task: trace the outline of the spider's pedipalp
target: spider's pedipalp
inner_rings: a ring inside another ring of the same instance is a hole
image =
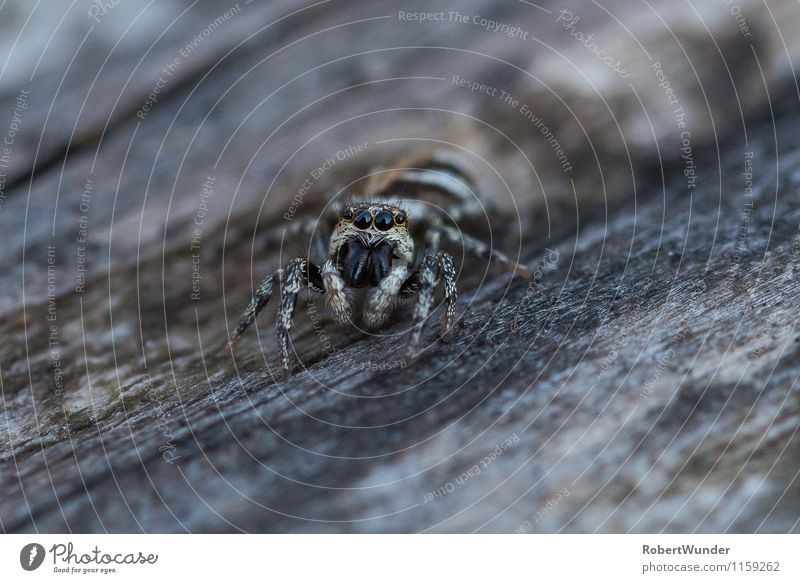
[[[443,321],[442,336],[446,338],[450,334],[455,318],[455,311],[457,296],[455,280],[456,275],[452,259],[449,254],[443,251],[429,252],[424,259],[420,271],[409,278],[408,285],[418,285],[417,302],[414,312],[414,323],[406,349],[406,358],[413,358],[416,354],[422,338],[424,327],[432,308],[436,288],[442,275],[444,282],[444,289],[446,309]]]
[[[372,328],[376,328],[383,324],[391,313],[393,309],[400,291],[408,276],[409,271],[407,264],[400,264],[392,269],[387,277],[382,280],[379,285],[371,290],[365,312],[365,319],[368,326]]]
[[[348,321],[350,317],[351,305],[350,300],[345,291],[345,283],[336,265],[332,259],[328,259],[323,266],[321,271],[321,275],[325,292],[327,305],[330,307],[338,321],[343,322]]]

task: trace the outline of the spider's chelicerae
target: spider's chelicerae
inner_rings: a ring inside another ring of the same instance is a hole
[[[376,329],[385,323],[399,299],[416,298],[413,323],[406,349],[406,358],[413,358],[419,349],[424,325],[433,307],[435,291],[442,282],[445,307],[441,337],[447,340],[453,328],[457,300],[456,273],[452,257],[442,246],[462,246],[464,250],[478,257],[497,261],[519,275],[530,276],[530,272],[484,242],[463,232],[457,225],[483,216],[485,210],[476,198],[471,180],[458,159],[448,152],[437,152],[430,156],[388,171],[374,174],[366,189],[366,201],[346,203],[327,222],[309,219],[295,223],[292,230],[311,237],[310,249],[325,260],[320,266],[308,257],[293,258],[286,266],[263,279],[233,332],[228,345],[231,351],[243,333],[270,299],[276,287],[280,289],[280,303],[276,326],[281,365],[286,376],[290,371],[289,332],[292,327],[298,294],[304,289],[324,296],[327,304],[339,322],[350,321],[355,296],[359,296],[363,305],[363,320],[369,328]],[[439,195],[442,204],[432,205],[420,199],[425,193]],[[363,287],[367,293],[356,294]]]

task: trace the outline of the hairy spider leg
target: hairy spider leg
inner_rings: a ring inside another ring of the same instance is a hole
[[[276,226],[267,230],[264,240],[259,243],[266,245],[274,245],[283,242],[290,242],[295,240],[299,237],[304,237],[310,242],[308,248],[308,257],[322,262],[327,256],[326,240],[330,237],[331,225],[311,217],[303,217],[292,221],[288,226]]]
[[[250,302],[244,311],[227,345],[228,350],[232,353],[242,334],[255,320],[262,308],[267,304],[273,293],[276,280],[280,289],[280,299],[281,303],[276,321],[278,345],[282,370],[287,373],[290,361],[289,356],[289,332],[293,324],[297,295],[302,288],[317,294],[325,294],[326,292],[320,268],[306,258],[296,258],[289,262],[285,269],[280,269],[263,279]]]
[[[451,332],[454,323],[457,297],[456,280],[456,273],[451,256],[446,251],[428,252],[422,263],[421,269],[413,274],[406,283],[404,287],[416,290],[417,300],[413,316],[414,324],[406,348],[406,358],[413,358],[416,354],[421,341],[425,323],[432,309],[435,291],[440,281],[440,274],[444,282],[444,292],[446,308],[442,328],[442,337],[447,338]]]
[[[285,274],[281,281],[281,301],[276,321],[276,330],[278,347],[280,354],[281,367],[283,371],[284,377],[288,376],[290,369],[290,357],[289,353],[290,331],[293,325],[297,298],[306,278],[306,270],[307,260],[303,258],[297,258],[290,261],[286,267]]]
[[[280,269],[275,272],[265,277],[261,282],[251,300],[245,309],[227,344],[228,350],[232,352],[238,343],[242,334],[255,320],[258,314],[271,298],[273,292],[275,280],[281,280],[283,270]]]
[[[516,275],[524,277],[531,277],[532,273],[529,269],[511,260],[508,256],[482,241],[448,225],[442,225],[438,228],[453,245],[462,245],[465,251],[479,258],[486,259],[500,263],[505,266]]]

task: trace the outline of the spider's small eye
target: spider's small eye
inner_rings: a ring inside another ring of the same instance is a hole
[[[394,219],[396,224],[398,225],[402,225],[406,221],[406,217],[404,213],[400,212],[395,215]]]
[[[367,210],[362,210],[356,215],[354,223],[358,229],[365,229],[369,228],[372,223],[372,217],[371,213]]]
[[[378,230],[385,231],[391,229],[393,225],[393,221],[391,213],[387,211],[381,211],[376,215],[375,220],[375,225]]]
[[[342,216],[345,220],[349,220],[353,218],[353,213],[352,209],[347,208],[342,212]]]

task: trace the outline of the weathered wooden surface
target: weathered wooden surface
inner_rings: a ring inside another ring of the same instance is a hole
[[[0,524],[5,531],[699,531],[799,531],[800,527],[797,355],[800,149],[797,88],[790,63],[797,62],[797,5],[741,3],[751,32],[747,35],[724,6],[605,4],[444,3],[435,8],[517,25],[527,38],[513,38],[472,23],[400,22],[396,5],[337,1],[310,8],[291,2],[241,5],[182,59],[148,112],[142,109],[162,70],[230,6],[192,6],[169,27],[185,6],[137,16],[121,3],[95,24],[87,18],[88,2],[63,18],[34,17],[51,44],[4,46],[9,64],[0,79],[0,138],[16,123],[0,208],[5,247],[0,257],[0,373],[3,401]],[[257,279],[303,247],[268,244],[268,228],[282,225],[299,188],[328,157],[337,160],[296,207],[298,215],[319,213],[326,198],[382,162],[433,143],[450,144],[472,160],[492,212],[492,237],[505,249],[514,249],[522,230],[522,259],[540,268],[533,282],[515,280],[495,269],[461,269],[460,334],[407,368],[378,371],[402,347],[402,318],[384,335],[370,337],[346,327],[302,315],[294,333],[296,351],[307,368],[279,381],[269,307],[233,360],[204,354],[224,338]],[[630,73],[623,78],[573,36],[588,33]],[[521,111],[524,104],[554,133],[570,164],[566,172],[543,129]],[[453,84],[453,75],[507,92],[512,102]],[[560,10],[580,17],[568,30]],[[132,37],[111,50],[129,24]],[[363,151],[336,157],[361,143]]]

